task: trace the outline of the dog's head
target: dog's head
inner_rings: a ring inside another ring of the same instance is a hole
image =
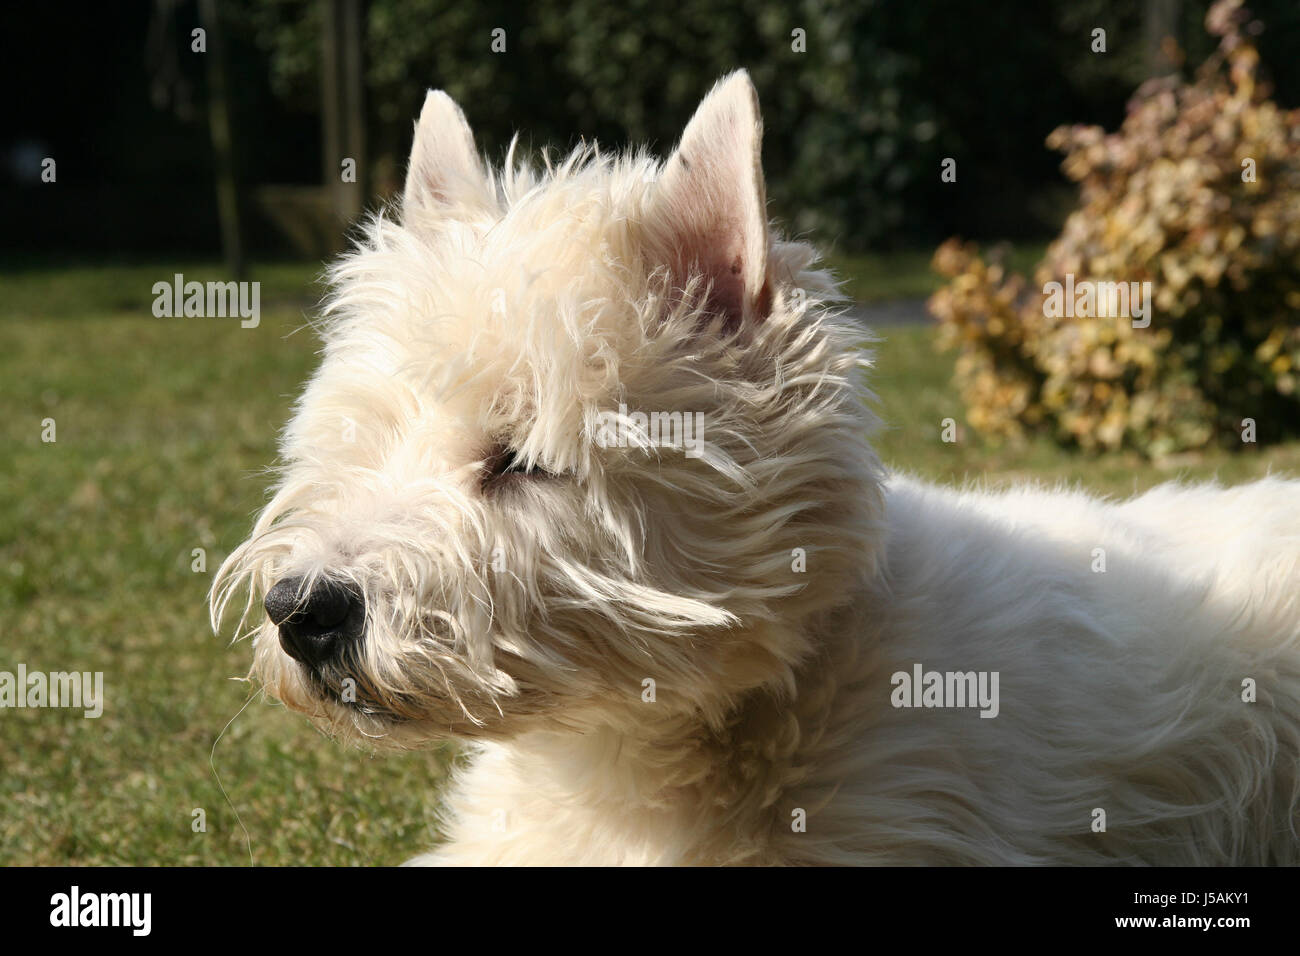
[[[586,148],[537,173],[509,158],[501,172],[485,171],[462,113],[445,93],[429,93],[418,123],[399,218],[374,218],[362,243],[331,270],[333,292],[322,317],[323,358],[282,438],[282,479],[251,535],[224,563],[212,587],[214,621],[242,587],[255,644],[254,673],[273,695],[336,731],[404,745],[446,735],[503,737],[534,727],[641,723],[688,714],[718,721],[737,693],[784,678],[805,653],[808,620],[843,600],[848,581],[872,569],[880,503],[876,463],[866,441],[870,418],[855,380],[863,334],[827,310],[836,290],[808,247],[769,235],[759,157],[761,128],[754,88],[743,71],[727,78],[703,101],[673,156],[662,166],[646,155],[605,156]]]

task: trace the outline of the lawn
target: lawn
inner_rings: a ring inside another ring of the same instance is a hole
[[[379,757],[338,747],[280,706],[249,698],[248,649],[212,635],[207,619],[206,595],[211,573],[246,531],[261,502],[276,433],[316,357],[303,315],[314,300],[313,268],[298,266],[263,267],[251,276],[263,281],[261,325],[243,330],[236,319],[156,319],[150,313],[151,285],[180,271],[189,279],[216,278],[216,268],[195,263],[127,267],[27,269],[0,277],[0,420],[5,462],[0,491],[0,669],[104,671],[106,704],[99,720],[66,710],[0,709],[0,864],[242,864],[392,864],[434,841],[431,792],[453,758],[450,749]],[[1300,444],[1229,456],[1219,452],[1155,466],[1128,456],[1079,459],[1040,442],[1012,448],[990,448],[966,431],[955,445],[939,441],[942,418],[964,419],[950,382],[952,358],[935,353],[928,328],[881,329],[875,385],[887,426],[877,442],[888,463],[946,482],[1025,477],[1074,481],[1101,492],[1125,494],[1175,476],[1244,479],[1272,469],[1300,472]],[[57,441],[41,442],[42,420],[55,419]],[[207,570],[193,571],[195,548],[204,550]],[[195,831],[199,809],[207,828]]]
[[[826,264],[843,280],[845,291],[859,302],[926,298],[938,288],[943,279],[929,268],[933,250],[924,249],[874,254],[845,254],[830,252],[826,257]],[[1006,261],[1007,268],[1030,276],[1035,266],[1044,257],[1046,242],[1029,242],[1006,246]]]

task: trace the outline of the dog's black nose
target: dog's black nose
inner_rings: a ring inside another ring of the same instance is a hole
[[[360,638],[364,628],[364,603],[360,595],[350,587],[333,581],[320,580],[308,591],[304,591],[304,578],[292,577],[279,581],[266,594],[264,606],[269,617],[279,630],[280,642],[285,652],[295,659],[311,667],[318,667],[339,657],[347,646]]]

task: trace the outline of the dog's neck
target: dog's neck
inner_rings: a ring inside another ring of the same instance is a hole
[[[858,680],[871,665],[860,641],[845,641],[845,635],[859,633],[850,620],[862,618],[864,609],[855,603],[826,613],[805,624],[816,634],[811,652],[794,672],[794,690],[780,680],[745,691],[735,702],[718,725],[699,714],[652,715],[648,710],[640,720],[595,726],[585,732],[548,730],[530,733],[507,745],[518,776],[553,805],[575,809],[586,807],[604,819],[627,819],[630,840],[641,840],[663,828],[663,832],[694,834],[688,850],[667,848],[663,853],[690,853],[676,862],[761,862],[767,848],[790,833],[793,792],[816,780],[817,741],[835,724],[854,717],[843,712],[839,691],[847,681]],[[736,847],[746,848],[738,858]]]

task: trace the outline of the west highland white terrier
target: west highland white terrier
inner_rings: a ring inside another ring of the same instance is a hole
[[[756,90],[742,71],[723,79],[701,104],[669,161],[581,148],[557,165],[484,168],[462,112],[444,92],[429,92],[418,122],[400,213],[375,217],[358,247],[336,264],[321,327],[323,358],[283,436],[283,477],[248,539],[224,562],[211,591],[214,622],[237,594],[254,641],[254,673],[269,693],[335,735],[377,746],[411,747],[450,737],[464,740],[474,756],[443,796],[444,844],[413,862],[444,864],[1263,864],[1300,860],[1300,483],[1272,478],[1237,488],[1163,486],[1122,504],[1026,486],[999,494],[937,487],[884,471],[872,449],[862,330],[840,313],[836,285],[809,247],[768,230]]]

